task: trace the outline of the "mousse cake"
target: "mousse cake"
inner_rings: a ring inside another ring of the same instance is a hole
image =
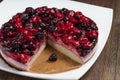
[[[52,47],[70,58],[75,61],[81,64],[82,64],[88,61],[93,55],[94,54],[97,47],[98,35],[98,28],[95,22],[89,18],[82,14],[83,13],[79,11],[75,11],[64,8],[60,9],[53,7],[54,8],[49,8],[46,6],[42,6],[44,7],[39,7],[35,9],[31,8],[33,7],[28,7],[22,12],[15,15],[7,22],[3,24],[0,30],[0,47],[1,55],[5,61],[9,63],[11,65],[19,69],[28,71],[29,70],[31,66],[30,66],[46,47],[46,44],[48,44]]]

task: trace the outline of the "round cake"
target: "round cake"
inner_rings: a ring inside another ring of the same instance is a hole
[[[89,60],[93,55],[97,47],[98,35],[98,28],[95,22],[81,13],[80,11],[75,11],[64,8],[60,9],[53,7],[54,8],[49,8],[46,6],[42,6],[44,7],[39,7],[35,9],[34,9],[31,7],[27,7],[24,12],[18,13],[12,17],[9,21],[3,24],[0,30],[0,47],[1,55],[6,62],[15,67],[22,70],[29,70],[30,68],[30,66],[41,53],[45,48],[46,44],[48,44],[55,49],[59,51],[73,60],[77,62],[82,64]]]

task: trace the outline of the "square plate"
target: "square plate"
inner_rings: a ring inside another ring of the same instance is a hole
[[[30,6],[35,8],[38,7],[45,6],[52,7],[63,8],[67,8],[76,11],[80,11],[85,15],[89,17],[96,22],[97,25],[99,29],[99,33],[98,48],[96,52],[92,58],[86,63],[79,68],[65,72],[53,74],[40,74],[27,72],[23,71],[19,71],[11,67],[9,67],[0,57],[0,70],[3,70],[12,73],[20,75],[32,77],[36,78],[53,79],[78,79],[82,77],[90,68],[94,63],[100,54],[107,40],[108,36],[110,32],[112,22],[113,14],[113,10],[111,9],[106,8],[102,7],[95,6],[83,3],[73,1],[65,0],[21,0],[23,1],[17,0],[5,0],[1,3],[0,4],[0,26],[5,22],[7,21],[14,15],[18,12],[20,12],[24,11],[26,7],[30,7]]]

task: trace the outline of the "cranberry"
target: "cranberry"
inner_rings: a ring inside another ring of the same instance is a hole
[[[46,13],[53,14],[55,13],[55,10],[52,8],[48,8],[46,11]]]
[[[83,45],[82,43],[82,47],[85,49],[89,49],[93,47],[93,43],[89,41],[86,41],[86,43],[85,41]]]
[[[17,13],[14,17],[13,15],[13,18],[12,18],[14,22],[20,21],[20,17],[21,13]]]
[[[17,21],[15,24],[16,27],[19,28],[23,28],[23,23],[22,25],[21,21]]]
[[[62,18],[63,17],[62,13],[58,12],[56,12],[55,15],[57,18]]]
[[[78,37],[80,38],[78,39],[80,43],[84,43],[83,44],[89,41],[87,37],[83,36],[80,36],[82,37]]]
[[[61,25],[62,29],[63,30],[68,30],[74,27],[72,23],[70,22],[66,22],[66,25],[65,23],[62,27]]]
[[[37,13],[41,14],[45,13],[46,9],[47,11],[47,6],[43,6],[45,7],[40,7],[35,10]]]
[[[93,38],[97,39],[98,37],[98,31],[94,30],[91,30],[87,32],[87,36]]]
[[[73,39],[72,35],[71,35],[66,34],[62,36],[63,41],[67,42],[68,40]]]
[[[73,16],[74,16],[75,12],[72,10],[67,10],[66,13],[66,15],[70,17]]]
[[[30,32],[26,29],[20,29],[19,32],[24,35],[26,35]]]
[[[71,45],[75,46],[76,49],[80,44],[79,43],[79,41],[74,40],[74,36],[72,35],[64,34],[66,35],[63,35],[62,39],[65,44]]]
[[[26,38],[31,41],[33,41],[35,37],[31,34],[28,34]]]
[[[77,34],[81,35],[81,30],[78,30],[78,29],[74,27],[70,29],[70,33],[73,34]]]
[[[64,24],[65,23],[61,20],[59,20],[56,25],[59,26],[63,26]]]
[[[85,49],[89,49],[93,47],[93,43],[88,40],[90,39],[86,38],[88,37],[82,36],[78,39],[80,43],[81,44],[83,45],[81,46]]]
[[[79,19],[83,16],[81,12],[77,11],[76,13],[75,11],[75,17]]]
[[[87,17],[83,16],[82,16],[80,20],[80,22],[87,22],[85,23],[89,22],[89,19]]]
[[[78,22],[76,18],[72,17],[70,19],[71,22],[76,23]]]
[[[24,54],[18,54],[19,61],[22,63],[27,63],[27,62],[29,58],[29,56]]]
[[[41,22],[41,18],[38,16],[33,16],[30,20],[31,23],[37,22]]]
[[[76,48],[80,46],[79,41],[73,40],[68,40],[68,42],[72,44],[74,47],[75,45],[75,49]]]
[[[72,43],[74,42],[73,35],[66,34],[62,36],[62,38],[63,42],[67,44]]]

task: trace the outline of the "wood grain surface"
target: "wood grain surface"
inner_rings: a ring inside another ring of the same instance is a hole
[[[120,0],[76,0],[74,1],[78,1],[91,4],[105,7],[111,8],[115,9],[114,10],[113,22],[111,32],[109,36],[108,40],[100,56],[92,67],[80,80],[120,80]],[[17,75],[2,71],[0,71],[0,80],[38,80],[38,79],[26,77],[21,76]],[[100,14],[98,13],[98,15],[102,15]]]

